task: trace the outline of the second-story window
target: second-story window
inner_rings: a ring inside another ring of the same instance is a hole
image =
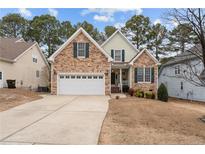
[[[81,58],[85,58],[86,52],[86,43],[77,43],[77,57]]]
[[[37,63],[37,56],[32,56],[32,61],[35,63]]]
[[[175,75],[181,74],[180,73],[180,65],[177,65],[175,68]]]
[[[122,51],[120,50],[115,50],[114,59],[116,62],[121,62],[122,60]]]

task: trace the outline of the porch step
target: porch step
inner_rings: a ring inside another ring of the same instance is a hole
[[[121,92],[119,87],[111,87],[111,93],[120,93]]]

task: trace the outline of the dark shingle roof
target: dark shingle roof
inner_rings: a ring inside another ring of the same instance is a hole
[[[34,42],[26,42],[22,39],[12,38],[0,38],[0,58],[11,61],[15,60],[16,58],[29,48],[36,43]]]
[[[199,45],[197,45],[191,48],[187,51],[185,51],[185,52],[178,55],[174,57],[163,65],[164,66],[170,65],[182,62],[182,61],[196,58],[198,57],[192,53],[197,52],[199,54],[202,50],[201,51],[201,46]]]

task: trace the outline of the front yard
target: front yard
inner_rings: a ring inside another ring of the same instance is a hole
[[[39,93],[31,91],[18,88],[17,89],[13,89],[1,88],[0,91],[0,112],[3,111],[7,110],[14,107],[28,102],[42,98],[39,94]]]
[[[187,101],[174,99],[170,99],[168,103],[161,102],[156,100],[145,99],[133,97],[129,97],[127,98],[115,99],[111,99],[109,105],[109,110],[103,124],[99,141],[99,144],[205,144],[205,123],[198,119],[205,114],[205,104],[195,103],[188,103]]]

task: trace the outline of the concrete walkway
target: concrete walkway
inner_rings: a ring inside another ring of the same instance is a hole
[[[0,113],[0,144],[97,144],[99,135],[101,128],[102,123],[108,109],[108,101],[109,97],[105,96],[45,96],[43,99],[34,101],[26,104],[21,105],[9,110]]]

